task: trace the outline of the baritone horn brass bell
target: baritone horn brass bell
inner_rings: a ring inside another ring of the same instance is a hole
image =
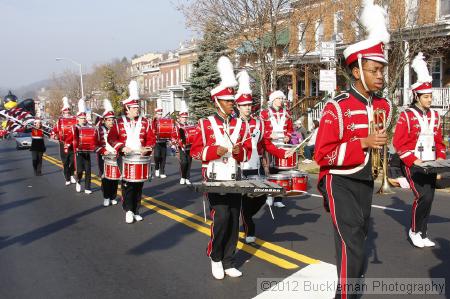
[[[387,150],[388,150],[386,143],[382,148],[383,159],[381,161],[381,149],[372,150],[372,173],[375,180],[381,172],[382,174],[382,183],[380,188],[377,192],[377,194],[387,195],[388,194],[394,194],[389,183],[387,173],[388,161]],[[376,109],[373,114],[373,120],[369,128],[370,133],[378,132],[386,127],[386,112],[380,109]]]

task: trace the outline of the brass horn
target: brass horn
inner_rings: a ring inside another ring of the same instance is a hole
[[[381,172],[383,177],[382,178],[382,183],[380,189],[375,193],[385,195],[390,194],[394,194],[389,183],[387,173],[388,162],[387,153],[387,145],[385,145],[380,149],[372,149],[372,174],[375,180]],[[373,113],[373,119],[370,124],[369,129],[369,134],[373,133],[386,128],[386,112],[380,109],[376,109]],[[382,150],[383,158],[381,162],[381,150]]]

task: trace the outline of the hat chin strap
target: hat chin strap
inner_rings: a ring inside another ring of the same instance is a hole
[[[360,54],[358,54],[358,66],[359,68],[361,81],[365,90],[368,92],[370,92],[370,91],[367,86],[365,80],[363,71],[362,66],[362,55]]]
[[[221,112],[225,115],[227,115],[223,109],[218,101],[217,97],[214,97],[215,102],[216,104],[219,108]]]

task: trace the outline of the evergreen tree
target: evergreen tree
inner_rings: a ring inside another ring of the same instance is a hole
[[[203,39],[199,46],[199,52],[197,61],[194,64],[194,68],[190,80],[191,85],[189,94],[190,94],[189,110],[191,118],[197,120],[209,116],[215,111],[214,104],[211,100],[210,91],[220,83],[220,77],[216,67],[219,57],[225,54],[227,48],[223,34],[217,27],[212,26],[208,26],[205,30]]]

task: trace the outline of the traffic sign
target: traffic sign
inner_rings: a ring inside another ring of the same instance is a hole
[[[336,88],[336,69],[332,69],[330,70],[320,70],[320,76],[319,89],[320,91],[324,91],[333,92]]]
[[[336,42],[321,42],[320,53],[320,62],[329,62],[335,59],[336,48],[335,43]]]

